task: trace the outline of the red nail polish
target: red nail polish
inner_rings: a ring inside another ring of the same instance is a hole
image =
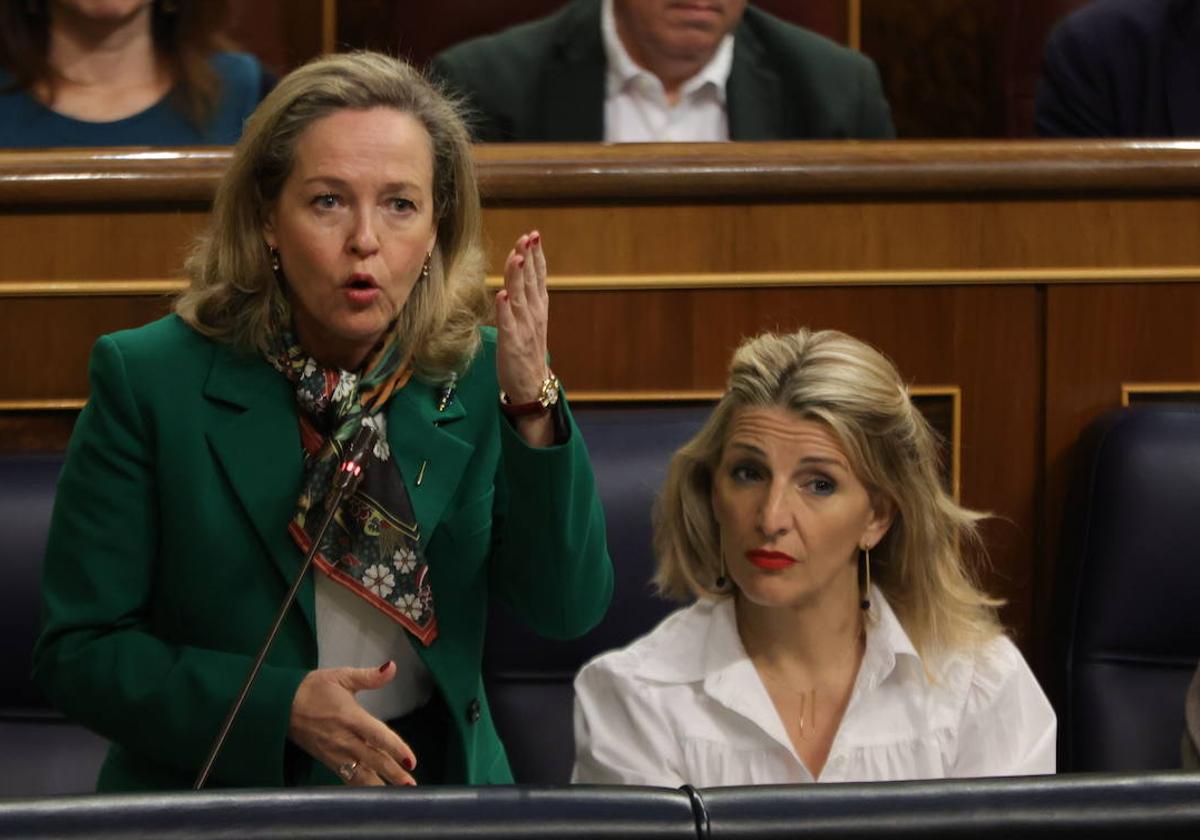
[[[406,757],[401,760],[401,766],[407,771],[413,771],[414,765],[412,759]]]
[[[383,663],[378,669],[380,673],[385,672],[391,663],[391,659]]]
[[[530,243],[536,245],[540,240],[540,233],[534,232],[530,237]]]

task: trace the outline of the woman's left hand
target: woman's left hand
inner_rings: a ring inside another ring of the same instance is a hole
[[[497,372],[499,384],[514,404],[532,402],[539,397],[543,384],[549,375],[547,364],[548,296],[546,285],[547,269],[539,232],[535,231],[520,237],[506,259],[504,289],[496,294],[497,350]],[[516,418],[515,424],[518,431],[531,446],[547,446],[553,441],[554,433],[551,417],[545,412]]]

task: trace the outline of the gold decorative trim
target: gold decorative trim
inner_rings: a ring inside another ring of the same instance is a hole
[[[26,280],[8,282],[0,281],[0,298],[44,297],[168,296],[180,293],[188,287],[188,281],[180,279],[146,279],[146,280]]]
[[[1200,382],[1177,382],[1173,383],[1121,383],[1121,407],[1130,407],[1133,397],[1139,394],[1168,394],[1175,393],[1200,395]]]
[[[724,393],[720,390],[679,390],[649,391],[605,390],[573,391],[567,390],[569,401],[577,405],[607,403],[627,404],[673,402],[716,402]],[[951,399],[951,483],[952,495],[956,502],[960,500],[961,476],[962,418],[962,387],[952,385],[909,386],[908,391],[911,397],[945,397]]]
[[[577,391],[567,389],[567,394],[570,401],[575,404],[667,402],[715,402],[725,393],[720,390],[692,390],[634,391],[607,391],[603,390]]]
[[[1177,267],[1113,268],[1031,268],[960,270],[904,270],[719,273],[562,275],[548,278],[550,290],[571,291],[688,290],[743,288],[858,286],[1022,285],[1091,283],[1200,282],[1200,266]],[[188,280],[159,278],[136,280],[26,280],[0,281],[0,298],[44,297],[167,296],[178,294],[187,288]],[[496,289],[503,287],[503,277],[495,275],[487,277],[487,286]]]
[[[559,275],[548,278],[548,289],[561,291],[604,291],[753,288],[823,286],[1049,285],[1085,283],[1176,282],[1200,282],[1200,266],[1112,268],[1046,268],[829,271],[712,273]],[[486,278],[489,288],[499,289],[503,283],[503,276],[496,275]]]
[[[862,0],[847,0],[847,45],[852,49],[857,51],[861,50]]]
[[[9,400],[0,400],[0,413],[6,412],[37,411],[60,411],[81,410],[86,403],[86,399],[68,398],[59,399]]]

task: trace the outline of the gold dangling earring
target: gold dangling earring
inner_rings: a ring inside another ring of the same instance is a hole
[[[866,546],[862,548],[862,571],[860,577],[862,587],[860,595],[860,607],[864,612],[870,609],[870,601],[869,596],[871,584],[870,579],[870,547]]]
[[[273,246],[268,246],[271,266],[273,271],[277,276],[281,271],[281,264],[279,252],[277,248]]]
[[[419,279],[423,280],[427,280],[430,274],[431,260],[432,252],[428,252],[421,270]]]

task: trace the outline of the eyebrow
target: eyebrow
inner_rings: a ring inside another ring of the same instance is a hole
[[[809,464],[830,465],[839,467],[848,470],[848,464],[843,460],[838,458],[818,456],[808,456],[801,459],[800,464]],[[752,444],[734,441],[729,444],[730,448],[742,449],[766,460],[767,456],[765,452],[758,447]]]
[[[302,183],[306,185],[314,185],[321,184],[343,189],[351,187],[349,182],[336,176],[316,175],[305,179]],[[405,181],[383,183],[381,192],[402,192],[406,190],[421,192],[420,188],[416,183]]]

